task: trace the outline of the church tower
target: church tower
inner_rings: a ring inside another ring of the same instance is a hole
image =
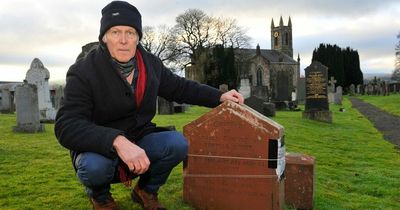
[[[271,27],[271,49],[273,49],[279,51],[288,55],[289,57],[293,58],[293,47],[292,30],[292,26],[291,19],[289,16],[288,25],[284,26],[282,17],[281,15],[279,25],[275,27],[275,25],[273,20],[272,18]]]

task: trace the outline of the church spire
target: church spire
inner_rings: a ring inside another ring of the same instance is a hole
[[[259,44],[257,44],[256,51],[256,55],[260,56],[261,54],[261,52]]]
[[[280,17],[280,21],[279,26],[283,26],[283,20],[281,15]]]
[[[291,19],[289,15],[288,26],[291,27],[292,27]]]
[[[271,25],[271,29],[275,27],[273,18],[272,17]]]
[[[300,62],[300,56],[298,52],[298,57],[297,60],[299,64]]]

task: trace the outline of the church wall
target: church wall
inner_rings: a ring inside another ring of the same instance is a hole
[[[251,81],[253,86],[256,86],[257,84],[257,73],[259,69],[261,70],[262,74],[262,86],[267,86],[269,90],[270,86],[270,68],[268,64],[261,56],[257,56],[257,57],[253,59],[250,65],[250,73],[252,81]]]

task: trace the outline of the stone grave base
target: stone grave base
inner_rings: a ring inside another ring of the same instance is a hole
[[[315,188],[315,158],[304,154],[294,153],[288,153],[285,157],[286,161],[285,174],[285,203],[290,206],[296,209],[313,209],[313,204]]]
[[[263,114],[268,117],[274,117],[275,115],[275,104],[273,103],[268,102],[264,102],[263,105]]]
[[[13,131],[17,133],[32,133],[41,132],[45,132],[45,128],[44,124],[41,124],[37,125],[21,125],[13,126]]]
[[[287,102],[283,101],[275,101],[273,102],[275,105],[276,110],[285,110],[289,107],[288,106]]]
[[[330,111],[324,110],[320,110],[316,111],[313,110],[309,111],[304,111],[302,115],[303,117],[309,119],[323,122],[332,123],[332,112]]]
[[[230,175],[222,176],[203,174],[199,175],[184,175],[184,184],[183,197],[184,201],[189,203],[199,210],[211,210],[228,209],[232,210],[251,209],[257,209],[274,210],[283,209],[284,195],[284,181],[279,181],[277,176],[259,175],[248,176],[242,175]]]

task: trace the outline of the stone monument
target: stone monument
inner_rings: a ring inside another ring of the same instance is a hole
[[[16,98],[16,111],[17,125],[13,127],[14,132],[31,133],[40,132],[44,132],[45,128],[43,124],[40,123],[39,109],[38,104],[38,98],[36,86],[32,84],[24,83],[23,85],[17,86],[15,100]]]
[[[355,85],[353,84],[352,83],[349,87],[349,94],[350,96],[354,96],[355,94]]]
[[[224,92],[224,93],[229,91],[229,88],[227,84],[222,84],[220,85],[219,86],[219,90],[223,92]]]
[[[174,103],[169,101],[168,101],[162,97],[158,97],[157,102],[158,100],[158,114],[163,115],[167,115],[174,114]]]
[[[305,79],[306,78],[302,77],[298,79],[297,92],[297,100],[299,104],[304,104],[305,102]]]
[[[60,86],[56,86],[55,90],[54,99],[54,107],[57,111],[58,110],[60,109],[62,104],[63,104],[64,93],[63,86],[59,85]]]
[[[275,116],[275,104],[273,103],[267,102],[267,101],[262,99],[255,96],[252,96],[244,100],[244,103],[251,108],[267,117],[271,117]]]
[[[0,113],[12,113],[14,112],[13,107],[13,98],[9,89],[1,89],[0,92],[1,101],[0,102]]]
[[[48,82],[50,75],[49,71],[44,66],[42,62],[36,57],[32,62],[30,68],[26,74],[26,81],[30,84],[36,85],[37,89],[38,100],[40,115],[40,120],[43,122],[50,122],[55,120],[56,112],[51,103],[49,86]]]
[[[327,82],[329,83],[328,88],[328,103],[334,103],[335,88],[335,84],[337,81],[333,78],[335,77],[331,77],[329,81]]]
[[[270,119],[256,112],[244,105],[239,105],[233,102],[227,101],[184,127],[184,134],[188,140],[189,146],[188,157],[184,164],[184,183],[183,196],[184,200],[200,210],[227,209],[255,209],[272,210],[283,209],[284,195],[283,173],[285,166],[284,130],[282,126]]]
[[[314,198],[315,190],[315,158],[311,156],[303,154],[295,153],[287,153],[286,156],[285,179],[285,203],[292,207],[296,209],[313,209]]]
[[[336,91],[334,97],[334,103],[338,105],[342,105],[343,94],[343,90],[341,86],[337,86],[336,89]]]
[[[327,82],[328,68],[317,61],[313,61],[312,64],[305,69],[306,79],[306,97],[305,110],[303,113],[303,118],[306,118],[319,121],[331,123],[332,121],[332,114],[330,110],[329,112],[329,107],[327,95]]]
[[[240,87],[238,91],[243,95],[244,99],[249,98],[251,95],[251,89],[249,79],[245,78],[244,78],[240,80]]]

